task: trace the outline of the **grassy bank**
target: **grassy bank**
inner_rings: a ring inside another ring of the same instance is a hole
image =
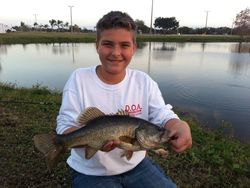
[[[0,44],[17,44],[40,43],[64,43],[75,42],[73,43],[82,42],[95,42],[95,33],[76,33],[44,32],[16,32],[13,33],[0,34]],[[234,35],[138,35],[137,42],[146,42],[150,41],[155,42],[250,42],[250,36],[241,37]]]
[[[19,88],[10,85],[0,84],[0,157],[1,161],[0,166],[1,171],[0,176],[0,186],[5,187],[70,187],[71,178],[70,180],[69,170],[64,161],[69,154],[65,155],[61,163],[51,173],[47,172],[44,160],[43,155],[34,148],[32,137],[36,134],[54,132],[56,123],[56,117],[60,106],[61,98],[61,93],[54,92],[35,86],[31,89]],[[249,187],[250,183],[250,145],[243,144],[236,140],[223,136],[219,132],[212,132],[208,130],[204,130],[199,123],[184,112],[179,111],[179,115],[187,121],[188,121],[191,127],[193,136],[193,149],[179,155],[170,150],[169,158],[165,159],[160,158],[151,153],[150,156],[163,167],[167,174],[181,187],[193,188],[196,187],[223,187],[227,188],[232,187]]]

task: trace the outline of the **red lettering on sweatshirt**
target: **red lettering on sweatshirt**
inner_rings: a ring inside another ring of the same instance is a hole
[[[130,105],[125,105],[125,111],[129,113],[129,115],[132,115],[133,116],[141,114],[142,109],[140,105],[141,104],[132,104]]]

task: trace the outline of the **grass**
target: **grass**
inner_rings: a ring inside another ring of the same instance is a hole
[[[0,167],[1,171],[0,176],[0,187],[70,187],[71,181],[70,173],[65,161],[68,154],[65,155],[63,159],[55,169],[51,172],[47,172],[43,155],[35,149],[32,138],[36,134],[54,132],[56,124],[56,117],[60,106],[61,98],[61,93],[52,91],[45,88],[41,88],[37,85],[30,89],[22,88],[18,88],[14,85],[0,83]],[[181,154],[177,154],[170,150],[169,158],[163,159],[150,152],[149,156],[158,163],[173,180],[181,187],[187,188],[204,187],[214,187],[227,188],[232,187],[247,188],[250,184],[250,145],[242,143],[232,138],[226,137],[219,131],[211,131],[203,128],[198,121],[194,119],[188,114],[178,110],[179,115],[190,124],[192,130],[193,140],[193,148]]]
[[[79,33],[72,33],[66,32],[68,33],[52,32],[48,32],[50,33],[44,32],[17,32],[15,33],[10,33],[0,34],[0,44],[19,44],[38,43],[66,43],[75,42],[73,43],[82,42],[94,42],[95,40],[95,35],[91,33],[87,34]]]
[[[66,32],[68,33],[56,32],[17,32],[11,33],[0,34],[0,44],[17,44],[40,43],[66,43],[75,42],[73,43],[80,42],[95,42],[95,33],[72,33]],[[157,35],[153,35],[141,34],[143,35],[138,35],[137,40],[139,42],[146,42],[150,41],[155,42],[250,42],[250,36],[246,36],[242,37],[235,35]]]

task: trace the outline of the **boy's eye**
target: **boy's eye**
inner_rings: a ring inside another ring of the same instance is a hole
[[[127,48],[131,46],[130,45],[129,43],[125,43],[121,45],[123,48]]]
[[[108,43],[106,42],[101,44],[104,46],[111,47],[112,45],[112,43]]]
[[[108,48],[114,47],[116,45],[114,43],[106,41],[104,41],[100,44]],[[126,43],[121,43],[119,44],[120,48],[124,48],[125,49],[130,47],[132,45],[130,43],[124,42]]]

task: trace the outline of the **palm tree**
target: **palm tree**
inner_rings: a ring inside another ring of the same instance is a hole
[[[69,28],[69,23],[67,22],[62,26],[65,28],[67,28],[68,31]]]
[[[49,20],[49,22],[52,28],[53,30],[53,28],[56,24],[57,23],[55,19],[51,19],[53,20]]]
[[[56,23],[58,27],[58,29],[59,31],[61,27],[62,29],[63,25],[63,21],[59,20],[58,19]]]
[[[45,24],[44,27],[46,30],[48,29],[49,25],[47,24]]]
[[[34,30],[37,30],[38,28],[38,23],[36,22],[34,22],[33,27],[34,25]]]

